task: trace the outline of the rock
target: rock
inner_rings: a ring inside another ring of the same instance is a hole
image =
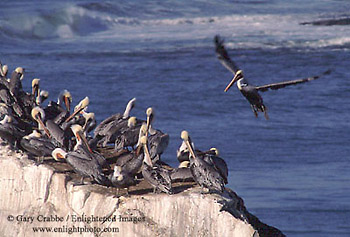
[[[38,166],[23,153],[13,152],[10,147],[2,145],[0,149],[0,165],[2,170],[0,174],[0,233],[4,236],[66,236],[70,234],[74,236],[255,236],[284,236],[279,230],[262,223],[247,211],[241,198],[228,188],[223,195],[213,194],[201,194],[200,189],[192,183],[174,184],[176,194],[172,195],[162,194],[153,194],[150,187],[142,182],[128,192],[132,195],[128,197],[121,196],[117,197],[115,188],[105,187],[95,184],[73,186],[74,180],[78,178],[66,164],[54,162],[53,160],[45,160],[44,164]]]

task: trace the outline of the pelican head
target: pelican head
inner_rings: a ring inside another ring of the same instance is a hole
[[[39,85],[40,79],[36,78],[35,77],[32,81],[32,96],[33,94],[36,98],[38,96],[39,92]]]
[[[77,149],[79,145],[83,145],[91,152],[89,153],[93,153],[92,149],[91,149],[85,136],[83,132],[84,132],[82,126],[81,126],[77,124],[73,124],[71,127],[71,129],[73,133],[77,140],[77,143],[74,149],[75,150]]]
[[[181,138],[183,139],[187,146],[189,150],[190,154],[189,158],[190,157],[192,156],[194,158],[196,158],[196,157],[191,144],[189,140],[190,140],[188,132],[184,130],[184,131],[181,132]]]
[[[124,112],[123,117],[125,120],[128,116],[129,118],[130,111],[134,108],[136,100],[136,98],[132,98],[128,103]]]
[[[180,163],[178,167],[179,168],[189,168],[190,164],[190,162],[188,161],[184,161]]]
[[[136,123],[137,122],[136,117],[130,117],[128,120],[128,126],[129,128],[134,127],[135,127]]]
[[[45,90],[44,90],[40,91],[40,92],[39,96],[36,97],[36,101],[37,105],[39,105],[43,103],[49,96],[49,92]]]
[[[67,152],[65,151],[61,148],[57,148],[53,150],[51,154],[53,158],[57,161],[59,161],[61,159],[65,159],[67,155]]]
[[[154,119],[154,111],[152,107],[150,107],[146,110],[147,120],[147,134],[149,129],[149,128],[151,125]]]
[[[209,150],[214,152],[216,156],[219,156],[219,150],[218,149],[214,147],[215,148],[209,148],[211,149]]]
[[[244,78],[243,73],[243,71],[242,70],[238,70],[235,74],[232,80],[231,81],[227,86],[224,91],[227,92],[234,83],[239,80],[243,78]]]
[[[147,142],[147,137],[146,135],[147,131],[147,127],[146,123],[143,123],[141,126],[139,133],[139,137],[136,147],[137,147],[136,154],[138,156],[142,147],[142,143],[141,141],[143,137],[145,137]]]
[[[7,77],[8,70],[8,66],[6,65],[2,65],[0,69],[1,76],[3,77]]]
[[[24,73],[25,69],[21,67],[17,67],[15,70],[16,73],[20,74],[20,80],[22,80],[24,76]]]
[[[63,102],[64,103],[66,108],[69,113],[70,111],[70,106],[72,102],[72,98],[71,94],[68,90],[64,89],[66,90],[63,90],[60,94],[58,98],[58,103],[60,106]]]
[[[44,120],[45,116],[45,113],[43,109],[37,106],[33,108],[31,112],[31,115],[33,119],[37,121],[39,117],[37,116],[40,116],[40,119],[43,120]]]

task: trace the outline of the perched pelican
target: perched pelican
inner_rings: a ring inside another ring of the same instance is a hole
[[[137,144],[138,140],[139,140],[139,136],[141,125],[137,124],[137,120],[136,117],[130,117],[128,120],[128,124],[127,128],[122,131],[120,135],[116,137],[115,142],[115,150],[118,151],[119,151],[127,147],[132,147]]]
[[[211,191],[214,191],[223,192],[225,183],[224,179],[216,169],[211,165],[206,162],[202,159],[196,156],[191,145],[189,136],[187,131],[182,131],[181,136],[181,137],[185,142],[188,147],[190,154],[189,158],[190,160],[190,167],[194,180],[202,187],[208,188],[210,192]]]
[[[9,115],[5,114],[4,118],[0,121],[0,137],[16,147],[17,147],[18,143],[25,134],[25,131],[20,129],[20,128],[13,123],[14,121],[13,117]]]
[[[49,120],[57,120],[57,117],[59,117],[63,120],[64,120],[69,116],[70,110],[70,105],[72,101],[72,97],[70,92],[68,90],[64,90],[59,94],[57,102],[51,101],[50,101],[48,105],[44,110],[47,116],[48,121]],[[59,125],[62,121],[58,123]]]
[[[21,80],[23,79],[24,75],[24,73],[25,69],[21,67],[17,67],[12,73],[9,85],[9,88],[11,93],[14,97],[18,98],[19,93],[22,91],[22,85]]]
[[[87,137],[88,133],[89,133],[94,129],[96,128],[97,122],[96,124],[95,114],[93,112],[89,112],[89,113],[84,110],[81,112],[84,119],[84,123],[82,128],[83,128],[85,136]]]
[[[77,124],[75,124],[71,126],[71,130],[72,130],[77,142],[73,149],[75,151],[83,154],[91,159],[92,159],[96,160],[101,167],[105,167],[110,168],[104,156],[103,156],[97,152],[93,151],[90,147],[86,138],[84,134],[84,132],[81,126]]]
[[[169,143],[169,135],[159,130],[153,129],[152,124],[154,120],[154,112],[153,108],[149,108],[146,110],[147,118],[147,133],[149,133],[148,141],[150,148],[150,155],[153,163],[154,162],[160,161],[160,157],[166,149]]]
[[[143,145],[144,155],[144,161],[143,163],[142,174],[144,178],[147,182],[153,186],[154,190],[154,192],[158,189],[168,194],[173,194],[173,189],[172,189],[170,173],[169,171],[163,168],[159,165],[157,164],[153,165],[150,156],[147,145],[147,138],[148,137],[144,136],[141,139],[141,144]]]
[[[175,169],[170,172],[170,175],[172,182],[179,182],[194,181],[191,170],[189,167],[190,166],[190,162],[188,161],[184,161],[180,163],[179,167]]]
[[[147,128],[146,124],[143,124],[140,129],[139,134],[139,139],[136,145],[137,149],[132,151],[129,153],[118,158],[116,162],[116,165],[121,166],[123,170],[130,174],[135,176],[140,170],[143,162],[144,156],[143,152],[141,152],[142,147],[143,147],[141,143],[141,138],[146,135]]]
[[[44,110],[37,106],[33,108],[31,114],[33,119],[38,122],[38,129],[42,131],[42,129],[49,138],[51,137],[51,136],[48,130],[45,126],[43,122],[43,121],[45,118],[45,114]]]
[[[129,116],[130,112],[135,105],[136,99],[137,98],[134,98],[129,101],[123,114],[118,113],[111,116],[102,121],[96,128],[94,132],[94,137],[100,139],[111,134],[118,132],[120,128],[127,125],[127,123]]]
[[[36,78],[35,77],[32,81],[32,94],[34,97],[35,98],[39,97],[40,92],[40,88],[39,83],[40,83],[40,79]]]
[[[42,163],[41,162],[45,156],[51,156],[52,152],[56,147],[56,145],[49,139],[42,137],[41,133],[40,133],[36,130],[32,130],[34,131],[30,134],[22,138],[20,143],[23,149],[30,153],[31,154],[37,156],[38,159],[38,163]]]
[[[226,163],[223,159],[219,157],[219,150],[216,148],[211,148],[209,151],[203,152],[196,155],[202,156],[203,160],[216,169],[223,178],[226,185],[228,182],[228,168]]]
[[[227,92],[232,85],[237,81],[237,86],[240,91],[243,95],[249,102],[253,111],[255,116],[258,117],[258,112],[264,112],[265,119],[268,119],[267,108],[264,104],[262,98],[258,92],[260,91],[263,92],[267,91],[268,89],[275,90],[286,87],[286,86],[298,84],[308,82],[319,78],[321,75],[311,77],[307,78],[294,80],[286,81],[259,86],[250,85],[247,80],[243,75],[243,71],[239,69],[237,65],[232,61],[223,45],[223,40],[217,35],[214,40],[216,46],[216,50],[217,56],[220,62],[230,71],[235,75],[224,91]],[[322,74],[323,75],[327,75],[332,71],[328,70]]]
[[[127,193],[128,195],[128,188],[136,184],[136,182],[133,176],[123,170],[122,171],[122,167],[116,165],[114,168],[114,171],[109,177],[110,180],[112,185],[113,186],[117,188],[117,196],[119,193],[119,189],[122,188],[126,188]]]
[[[64,148],[65,150],[69,150],[71,144],[70,137],[71,139],[71,134],[69,130],[64,130],[53,121],[51,120],[47,120],[46,123],[46,127],[50,134],[54,144],[58,147]]]
[[[96,160],[86,156],[84,153],[79,153],[75,151],[69,152],[64,151],[62,148],[57,148],[52,151],[52,156],[57,162],[61,159],[63,159],[67,161],[73,168],[76,172],[82,176],[81,183],[82,184],[85,177],[87,177],[91,178],[99,184],[104,185],[110,185],[110,182],[108,178],[103,174],[102,169],[100,165]]]

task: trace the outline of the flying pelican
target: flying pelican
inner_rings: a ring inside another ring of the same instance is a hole
[[[119,193],[119,189],[121,188],[125,188],[128,196],[128,188],[136,184],[136,179],[135,181],[134,177],[124,170],[120,166],[116,165],[114,168],[114,172],[109,176],[109,178],[113,186],[117,188],[117,196]]]
[[[65,151],[61,148],[57,148],[52,151],[52,156],[57,162],[61,159],[63,159],[67,161],[73,168],[76,172],[82,176],[81,183],[82,184],[83,184],[84,178],[88,177],[91,178],[99,184],[108,186],[110,185],[110,181],[109,180],[104,174],[100,165],[96,160],[86,156],[84,153],[79,153],[75,151],[67,152]]]
[[[319,78],[320,76],[329,74],[332,71],[328,70],[321,75],[301,79],[286,81],[259,86],[255,86],[248,83],[247,79],[243,76],[243,71],[239,69],[237,65],[232,61],[227,52],[223,44],[224,41],[216,34],[214,41],[216,46],[216,50],[217,56],[220,62],[230,71],[234,74],[234,76],[230,83],[227,86],[224,91],[227,92],[232,85],[237,81],[237,86],[240,91],[243,95],[249,102],[254,113],[255,117],[258,117],[258,112],[264,112],[265,119],[268,119],[267,108],[264,104],[262,98],[258,92],[260,91],[263,92],[267,91],[268,89],[275,90],[286,87],[286,86],[298,84],[308,82]]]
[[[153,162],[155,162],[160,161],[160,157],[166,149],[169,143],[169,135],[153,128],[152,125],[153,122],[155,117],[153,108],[149,107],[146,111],[147,117],[147,132],[151,135],[148,137],[148,141],[150,148],[150,153],[152,161]]]
[[[217,191],[222,193],[223,192],[225,187],[224,188],[225,183],[224,179],[216,169],[202,159],[196,156],[191,145],[190,139],[187,131],[182,131],[181,136],[181,137],[188,147],[190,154],[189,158],[190,160],[190,167],[194,180],[202,187],[209,189],[209,191]]]
[[[173,194],[173,190],[171,185],[171,181],[170,172],[167,170],[161,167],[160,165],[156,164],[153,165],[150,156],[147,145],[147,138],[148,137],[144,136],[141,139],[141,143],[143,147],[144,153],[144,159],[142,171],[142,174],[145,180],[154,188],[154,192],[158,189],[168,194]]]

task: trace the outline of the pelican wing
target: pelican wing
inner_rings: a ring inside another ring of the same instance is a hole
[[[218,58],[219,60],[222,64],[224,66],[230,71],[234,74],[239,70],[239,69],[236,64],[232,61],[227,52],[224,46],[224,40],[221,39],[219,35],[214,36],[214,40],[216,48],[215,50]]]
[[[261,86],[257,86],[256,89],[256,90],[264,92],[268,90],[268,89],[275,90],[282,88],[283,88],[290,85],[294,85],[307,82],[318,79],[319,78],[324,75],[327,75],[331,73],[331,70],[327,70],[320,75],[315,76],[306,78],[293,80],[276,83],[269,84]]]

